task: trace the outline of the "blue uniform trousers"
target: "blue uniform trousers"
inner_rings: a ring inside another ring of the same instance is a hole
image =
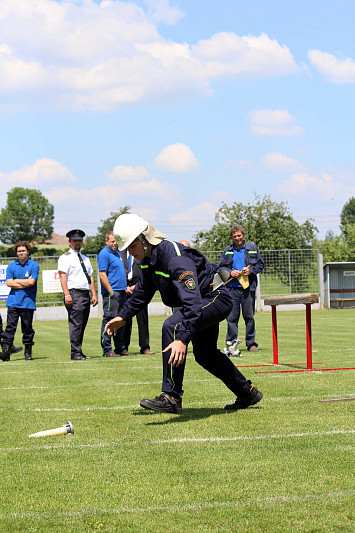
[[[7,324],[4,332],[2,336],[3,342],[7,344],[12,345],[14,340],[19,318],[21,319],[22,341],[25,346],[34,344],[33,340],[35,332],[32,326],[33,321],[34,309],[12,307],[8,307],[7,312]]]
[[[232,310],[227,319],[228,323],[226,341],[235,342],[238,338],[238,324],[241,310],[245,322],[246,330],[245,341],[247,347],[258,346],[255,340],[255,322],[254,318],[255,308],[255,291],[251,291],[249,288],[245,289],[241,287],[230,287],[228,289],[233,305]]]
[[[213,375],[218,378],[237,396],[247,395],[250,389],[250,384],[227,356],[220,351],[217,347],[219,328],[219,323],[229,315],[232,306],[227,289],[223,288],[205,296],[202,301],[202,315],[197,328],[191,339],[195,361]],[[163,354],[163,376],[162,391],[175,395],[182,396],[183,392],[183,379],[185,363],[177,367],[168,364],[170,350]],[[175,335],[182,317],[181,312],[178,310],[164,322],[162,333],[162,345],[163,349],[175,339]]]
[[[114,341],[115,351],[116,354],[122,354],[125,350],[124,335],[126,326],[124,326],[118,330],[116,335],[110,336],[105,332],[105,326],[109,321],[119,315],[119,311],[123,306],[127,298],[124,290],[120,291],[115,291],[111,297],[107,295],[103,295],[103,317],[101,329],[101,345],[103,349],[103,355],[106,356],[112,352],[111,339]]]

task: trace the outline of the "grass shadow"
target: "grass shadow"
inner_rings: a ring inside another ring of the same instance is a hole
[[[138,411],[138,410],[133,413],[136,416],[146,416],[150,417],[155,415],[164,416],[164,420],[147,422],[147,425],[163,425],[177,423],[182,423],[187,422],[193,420],[199,420],[208,418],[215,415],[219,415],[227,413],[223,408],[209,408],[184,408],[182,415],[176,415],[172,413],[159,413],[155,411],[146,410]],[[170,415],[167,420],[166,415]]]

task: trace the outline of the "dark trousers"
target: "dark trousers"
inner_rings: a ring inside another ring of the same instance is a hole
[[[12,345],[14,340],[19,318],[21,319],[22,341],[25,346],[34,344],[33,340],[35,332],[32,326],[33,321],[34,309],[28,309],[12,307],[8,307],[7,312],[7,324],[4,332],[2,336],[3,342],[7,344]]]
[[[195,333],[191,339],[196,362],[213,375],[219,379],[237,396],[241,397],[249,392],[250,384],[227,356],[220,351],[217,347],[219,328],[219,323],[229,315],[232,306],[227,289],[223,288],[212,293],[203,299],[202,306],[202,315]],[[183,394],[183,380],[185,363],[177,367],[168,364],[170,350],[163,354],[163,376],[162,391],[180,396]],[[163,349],[171,343],[174,339],[178,338],[179,324],[182,318],[182,313],[178,310],[163,323],[162,342]]]
[[[136,316],[138,328],[138,332],[140,351],[142,354],[146,349],[150,350],[149,337],[148,307],[146,307],[138,312]],[[125,326],[124,337],[125,348],[127,351],[130,344],[132,328],[132,319],[128,319]]]
[[[80,356],[82,353],[82,345],[85,328],[89,317],[90,309],[90,295],[88,290],[84,290],[70,289],[69,292],[72,298],[72,306],[66,306],[68,314],[69,332],[71,347],[71,357],[76,356]]]
[[[107,295],[103,295],[103,317],[101,329],[101,344],[103,351],[103,355],[106,356],[112,352],[111,339],[113,339],[115,348],[115,353],[120,354],[125,350],[124,334],[126,325],[118,330],[116,335],[110,336],[104,331],[107,323],[112,319],[119,315],[119,311],[123,306],[127,298],[125,291],[115,291],[111,297]]]
[[[241,310],[244,320],[246,329],[245,340],[247,347],[258,346],[258,345],[255,341],[255,322],[254,318],[255,308],[255,291],[250,291],[249,287],[246,289],[235,287],[228,288],[228,289],[233,305],[232,310],[227,319],[228,323],[226,341],[235,342],[238,337],[238,324]]]

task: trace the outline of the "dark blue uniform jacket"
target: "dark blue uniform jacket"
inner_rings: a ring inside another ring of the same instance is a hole
[[[249,276],[250,291],[255,291],[257,286],[257,278],[256,274],[261,273],[264,268],[264,263],[262,259],[259,251],[255,244],[249,242],[245,242],[245,266],[250,266],[251,273]],[[227,246],[222,254],[219,266],[220,269],[226,269],[230,271],[233,270],[234,243]]]
[[[211,298],[213,277],[218,269],[217,265],[210,263],[198,250],[184,246],[179,243],[174,243],[164,240],[152,248],[151,258],[143,258],[141,265],[143,275],[137,283],[131,297],[120,311],[119,316],[125,320],[135,315],[150,302],[156,291],[160,292],[163,303],[170,307],[181,307],[182,318],[179,330],[179,339],[186,343],[190,341],[201,315],[202,306],[206,303],[201,300],[207,297]],[[177,254],[176,245],[181,255]]]

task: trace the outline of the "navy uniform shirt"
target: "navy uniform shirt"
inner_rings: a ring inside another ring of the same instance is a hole
[[[257,247],[254,243],[250,242],[245,242],[245,251],[244,256],[245,266],[249,266],[250,270],[249,281],[251,291],[255,291],[257,286],[257,274],[263,272],[264,267],[264,263],[259,251]],[[219,265],[220,269],[226,269],[230,271],[234,269],[233,267],[234,251],[235,248],[234,243],[227,246],[223,252],[221,258]],[[232,281],[226,286],[228,287]]]
[[[182,318],[179,330],[179,339],[186,343],[191,339],[201,315],[201,311],[203,303],[201,299],[211,293],[211,284],[215,273],[218,269],[217,265],[211,264],[198,250],[185,247],[178,243],[165,240],[152,248],[151,257],[143,259],[141,265],[143,275],[137,283],[131,297],[119,313],[120,317],[125,320],[133,316],[150,302],[156,291],[160,292],[163,303],[170,307],[181,307]]]

